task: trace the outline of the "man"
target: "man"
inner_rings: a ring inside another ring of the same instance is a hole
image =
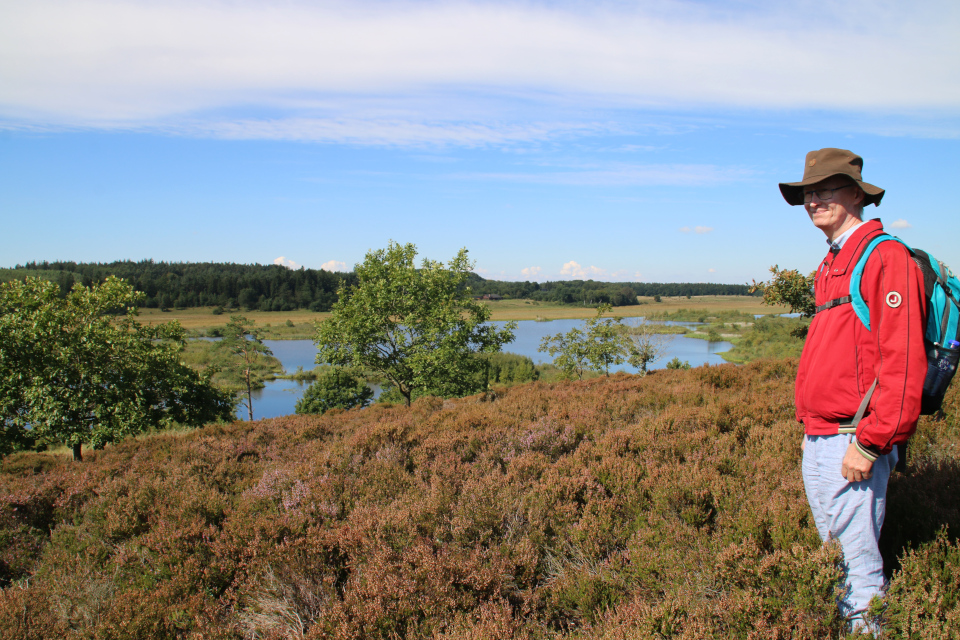
[[[881,242],[869,256],[860,281],[861,294],[869,310],[869,328],[859,319],[849,301],[850,283],[857,260],[869,242],[884,231],[879,219],[863,222],[863,206],[880,203],[884,190],[861,180],[862,158],[847,150],[828,148],[807,153],[802,181],[778,185],[788,204],[804,206],[813,224],[825,233],[830,250],[815,274],[816,315],[811,323],[800,362],[795,389],[796,417],[804,426],[802,471],[806,492],[819,534],[824,541],[837,539],[843,550],[847,591],[839,603],[853,630],[872,629],[863,616],[872,597],[881,594],[884,584],[883,564],[877,545],[885,512],[885,497],[889,475],[898,460],[895,445],[905,443],[916,427],[927,364],[924,347],[924,302],[922,273],[899,242]],[[864,398],[868,398],[861,419],[856,420]]]

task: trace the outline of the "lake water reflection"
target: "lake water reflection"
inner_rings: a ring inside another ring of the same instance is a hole
[[[674,356],[694,367],[706,364],[714,365],[724,363],[720,354],[733,346],[728,342],[714,342],[677,335],[663,335],[667,344],[666,355],[654,362],[651,369],[663,368]],[[583,324],[582,320],[567,319],[544,322],[520,321],[515,333],[516,339],[503,350],[529,357],[537,364],[551,362],[550,355],[536,351],[543,337],[566,332]],[[254,415],[256,419],[277,417],[294,413],[296,403],[309,383],[290,380],[276,380],[266,383],[265,388],[253,392]],[[298,366],[308,371],[314,367],[317,349],[311,340],[264,340],[289,374],[295,372]],[[625,364],[612,368],[612,371],[637,372],[635,368]],[[239,407],[236,415],[241,419],[246,419],[246,405]],[[696,323],[669,323],[673,324],[692,325]],[[502,326],[503,322],[492,323]]]

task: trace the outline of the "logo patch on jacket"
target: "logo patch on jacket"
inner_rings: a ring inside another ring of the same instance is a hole
[[[900,306],[902,302],[901,294],[895,291],[892,291],[887,294],[886,299],[886,304],[892,308],[896,308]]]

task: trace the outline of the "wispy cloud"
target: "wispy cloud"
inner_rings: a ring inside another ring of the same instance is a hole
[[[536,279],[542,271],[541,267],[537,266],[528,267],[521,269],[521,273],[525,278],[532,279]]]
[[[284,266],[290,269],[299,269],[301,265],[294,261],[283,256],[280,256],[273,261],[274,264]]]
[[[906,220],[901,218],[896,220],[889,225],[890,228],[895,229],[905,229],[912,228],[912,225]]]
[[[655,164],[635,164],[613,163],[608,165],[533,172],[454,174],[448,177],[464,180],[497,181],[536,184],[579,186],[710,186],[746,180],[754,175],[753,170],[737,167],[724,167],[713,165]]]
[[[688,226],[684,226],[679,228],[679,232],[687,234],[692,232],[698,234],[706,234],[711,233],[714,229],[713,227],[703,226],[695,226],[692,228]]]
[[[265,3],[201,0],[149,3],[138,0],[33,0],[7,3],[0,26],[0,116],[8,127],[149,127],[187,135],[291,139],[378,144],[484,144],[554,135],[559,126],[535,125],[529,114],[552,112],[612,113],[647,108],[822,109],[822,95],[798,80],[857,51],[857,70],[831,98],[832,110],[850,113],[956,112],[960,100],[960,6],[951,0],[877,4],[866,0],[712,4],[680,0],[651,3],[514,3],[492,0],[374,2],[369,0]],[[817,15],[817,46],[812,46],[802,24]],[[867,10],[871,28],[863,27]]]
[[[320,269],[332,272],[344,272],[347,270],[347,266],[345,262],[334,260],[329,260],[321,265]]]
[[[415,120],[416,114],[406,114],[402,117],[370,115],[363,117],[301,117],[205,121],[197,120],[181,123],[176,126],[157,126],[155,130],[197,137],[238,140],[244,139],[277,140],[386,146],[434,147],[452,145],[463,147],[473,147],[541,142],[558,138],[600,133],[606,129],[600,123],[536,122],[517,124],[470,122],[437,119]]]

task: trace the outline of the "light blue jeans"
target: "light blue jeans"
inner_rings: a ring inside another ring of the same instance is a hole
[[[885,513],[887,487],[890,473],[898,461],[896,448],[889,454],[879,457],[872,467],[871,478],[860,482],[849,483],[841,474],[842,462],[848,447],[855,437],[851,433],[826,436],[807,436],[803,455],[802,472],[806,493],[820,537],[825,541],[837,539],[843,551],[847,593],[839,602],[841,613],[849,619],[852,629],[870,626],[864,624],[862,617],[872,597],[882,593],[885,585],[882,559],[878,548],[878,544]]]

